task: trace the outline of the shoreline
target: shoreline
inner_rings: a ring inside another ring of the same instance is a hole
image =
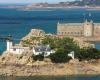
[[[41,9],[45,10],[46,8],[46,10],[51,9],[53,10],[58,9],[80,9],[93,10],[100,10],[100,6],[92,7],[93,6],[89,7],[91,6],[84,7],[86,6],[68,6],[66,7],[32,7],[31,9],[26,7],[27,8],[22,9],[24,8],[20,9],[20,8],[17,10],[24,10],[29,11],[38,9],[39,11]],[[43,10],[41,10],[41,11],[42,11]]]
[[[9,76],[5,75],[7,76],[3,75],[0,75],[0,77],[78,77],[76,76],[85,77],[98,76],[100,76],[100,74],[96,74],[92,75],[94,74],[90,75],[92,74],[85,75],[87,74],[79,75],[81,74],[77,75],[79,74],[75,75],[40,75],[28,76],[19,76],[13,75]]]
[[[49,62],[41,61],[43,62],[35,62],[31,63],[27,62],[26,64],[21,64],[13,62],[12,63],[10,62],[6,62],[6,64],[4,60],[4,62],[0,62],[1,63],[0,66],[0,75],[5,76],[13,76],[22,77],[27,76],[25,77],[38,76],[95,76],[100,75],[100,59],[97,63],[81,62],[71,60],[69,63],[64,63],[60,64],[62,63],[57,64]]]

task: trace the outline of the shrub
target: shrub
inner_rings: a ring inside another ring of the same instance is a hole
[[[33,58],[35,61],[40,60],[38,61],[43,61],[44,59],[44,53],[37,55],[33,55]]]
[[[68,56],[67,52],[65,50],[61,49],[59,49],[55,54],[51,54],[50,57],[51,61],[55,63],[65,63],[69,61],[70,59]]]
[[[81,60],[85,60],[98,59],[100,58],[100,55],[99,50],[98,50],[94,48],[82,48],[84,49],[80,49],[80,53],[76,56]]]

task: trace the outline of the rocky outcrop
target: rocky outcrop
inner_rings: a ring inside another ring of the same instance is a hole
[[[18,76],[27,76],[44,75],[53,76],[51,75],[55,76],[60,75],[60,76],[65,75],[91,75],[100,74],[100,60],[94,60],[97,62],[91,61],[93,62],[89,62],[83,61],[85,62],[80,62],[76,59],[77,60],[71,60],[69,63],[57,64],[52,63],[49,59],[45,59],[44,61],[34,61],[31,56],[31,54],[29,55],[28,53],[26,56],[26,54],[18,56],[19,55],[14,55],[10,53],[9,54],[5,54],[0,57],[0,75],[6,75],[11,76],[11,75],[15,76],[13,75]]]
[[[20,55],[18,55],[11,53],[7,53],[5,52],[0,58],[0,63],[5,64],[27,64],[31,62],[33,62],[32,56],[31,52],[27,52]]]
[[[32,37],[44,37],[46,33],[44,33],[46,32],[40,29],[31,29],[31,30],[27,36],[26,34],[25,38],[24,36],[22,40],[32,39],[30,38]]]

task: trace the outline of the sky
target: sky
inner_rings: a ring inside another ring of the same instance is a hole
[[[66,1],[74,1],[72,0],[0,0],[0,3],[32,3],[45,2],[54,3]]]

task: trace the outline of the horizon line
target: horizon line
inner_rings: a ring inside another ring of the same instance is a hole
[[[36,3],[34,4],[39,3],[44,3],[53,4],[57,4],[61,2],[12,2],[12,3],[10,2],[6,3],[8,2],[3,3],[5,2],[1,2],[0,4],[29,4]],[[63,2],[74,2],[72,1],[60,1]]]

